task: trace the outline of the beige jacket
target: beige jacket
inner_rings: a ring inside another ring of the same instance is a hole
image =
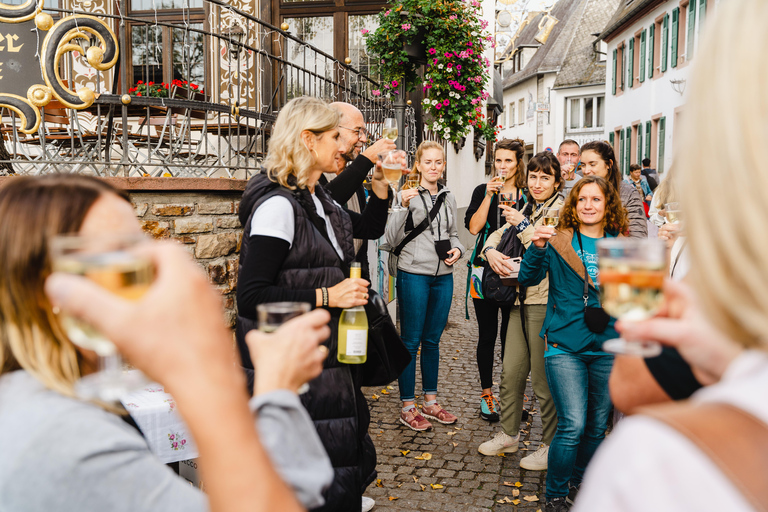
[[[525,304],[532,305],[543,305],[547,304],[548,296],[548,277],[537,285],[526,289],[526,293]],[[531,239],[534,234],[535,230],[543,221],[543,208],[539,207],[529,218],[531,224],[521,232],[517,234],[518,238],[524,245],[527,249],[531,243]],[[499,243],[504,232],[510,228],[515,228],[506,222],[501,228],[489,235],[483,248],[483,252],[486,248],[495,248]],[[564,202],[559,194],[556,200],[550,207],[554,207],[561,208]],[[486,259],[484,254],[481,254],[481,258]]]

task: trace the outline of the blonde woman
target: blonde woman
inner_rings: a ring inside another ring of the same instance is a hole
[[[48,238],[65,232],[97,237],[142,233],[132,206],[123,194],[98,179],[74,175],[13,178],[0,193],[0,290],[0,511],[26,512],[48,510],[165,512],[169,510],[222,511],[257,510],[303,510],[270,462],[270,457],[306,507],[321,504],[321,490],[331,482],[332,470],[310,420],[295,394],[300,384],[320,373],[323,354],[317,348],[327,333],[327,313],[318,312],[271,336],[254,332],[248,341],[259,357],[259,381],[250,411],[242,375],[231,370],[236,361],[230,347],[231,334],[222,322],[220,294],[212,289],[197,265],[176,244],[148,244],[144,251],[157,267],[157,280],[139,302],[128,302],[78,276],[51,274]],[[207,495],[192,487],[157,459],[122,407],[86,402],[74,397],[75,380],[95,371],[96,353],[73,345],[66,335],[52,305],[93,325],[106,335],[131,362],[171,392],[198,446]],[[300,456],[287,455],[284,447],[289,442]],[[257,435],[255,423],[265,435]]]
[[[764,191],[768,185],[768,170],[762,165],[768,133],[768,99],[763,88],[768,76],[768,5],[762,0],[720,2],[708,17],[690,79],[690,92],[679,151],[677,188],[685,218],[691,264],[688,276],[692,292],[680,283],[668,283],[665,294],[667,316],[634,325],[618,323],[623,334],[632,339],[656,339],[677,348],[703,383],[711,384],[694,394],[689,402],[673,408],[651,409],[623,420],[594,458],[576,505],[576,510],[594,512],[622,510],[663,512],[685,510],[705,512],[723,509],[745,511],[764,510],[766,428],[768,424],[768,346],[765,339],[768,332],[768,243],[763,235],[768,209]],[[695,438],[670,425],[670,417],[697,434]],[[713,197],[728,208],[713,207]],[[654,500],[648,501],[648,489],[653,489]],[[716,488],[717,500],[713,500],[711,490]]]
[[[437,393],[439,358],[439,341],[448,319],[453,290],[453,266],[459,259],[464,249],[458,238],[456,200],[449,190],[439,183],[445,169],[445,154],[441,145],[432,141],[423,141],[417,149],[413,171],[419,178],[420,187],[402,191],[401,198],[405,210],[392,214],[386,229],[387,243],[396,248],[407,234],[429,217],[428,227],[406,245],[400,254],[397,271],[397,291],[401,317],[401,336],[412,357],[411,362],[399,378],[400,397],[403,405],[400,416],[401,423],[418,432],[433,427],[426,417],[444,424],[456,423],[457,417],[444,409],[437,403]],[[421,348],[421,367],[424,402],[420,415],[415,406],[415,366]]]
[[[363,490],[375,479],[376,453],[367,431],[370,415],[358,383],[357,369],[337,361],[338,320],[342,309],[367,304],[369,281],[347,277],[344,270],[354,259],[353,238],[369,238],[372,232],[381,232],[386,223],[388,188],[383,180],[375,179],[372,184],[373,193],[363,213],[348,212],[336,203],[318,182],[321,174],[336,170],[336,160],[344,149],[339,143],[339,113],[317,98],[300,97],[289,102],[278,114],[262,171],[249,181],[240,206],[240,219],[244,227],[237,295],[238,313],[237,340],[246,373],[252,375],[253,364],[246,349],[244,333],[256,327],[256,305],[264,303],[286,301],[303,302],[332,311],[331,336],[326,342],[329,352],[322,375],[310,383],[310,391],[301,396],[302,401],[318,427],[318,432],[333,463],[336,475],[333,485],[325,494],[327,504],[319,510],[339,512],[360,510]]]

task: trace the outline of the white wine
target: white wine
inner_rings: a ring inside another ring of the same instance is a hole
[[[398,129],[397,127],[391,128],[386,127],[384,128],[383,129],[383,137],[392,140],[396,140],[398,136]]]
[[[556,227],[558,223],[559,217],[544,217],[543,222],[544,226],[551,227]]]
[[[659,308],[663,300],[663,294],[662,290],[665,274],[663,266],[638,265],[633,262],[629,265],[626,261],[618,264],[608,261],[600,261],[600,272],[599,276],[602,295],[602,304],[606,312],[615,317],[631,321],[641,321],[652,317]]]
[[[367,358],[368,322],[364,306],[358,306],[342,310],[339,322],[337,358],[339,362],[349,364],[361,364],[366,362]],[[361,278],[361,268],[359,263],[353,263],[350,272],[350,278]]]
[[[93,281],[114,294],[131,301],[139,300],[151,285],[154,277],[154,267],[150,261],[124,252],[114,252],[85,255],[71,254],[64,258],[54,260],[54,270],[83,276]],[[71,341],[81,347],[95,352],[100,356],[116,355],[117,351],[113,343],[93,327],[75,318],[62,314],[61,323]]]
[[[386,180],[391,183],[397,183],[402,175],[402,169],[400,165],[391,165],[385,164],[381,166]]]
[[[667,220],[671,223],[678,223],[680,220],[680,213],[682,213],[678,210],[670,210],[672,211],[667,211]]]

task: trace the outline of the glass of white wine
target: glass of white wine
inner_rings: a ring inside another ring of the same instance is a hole
[[[396,118],[386,118],[383,124],[383,128],[382,137],[395,141],[398,136],[398,126]]]
[[[602,306],[608,314],[624,321],[644,321],[655,315],[663,301],[663,284],[666,273],[666,246],[660,239],[645,239],[615,238],[599,240],[597,244],[599,273]],[[629,340],[618,338],[604,342],[603,347],[607,352],[644,357],[655,357],[661,353],[661,345],[656,341]]]
[[[543,215],[543,222],[544,226],[555,228],[558,224],[559,220],[559,214],[560,208],[548,207],[544,208]],[[554,235],[557,233],[553,233],[553,237]]]
[[[261,304],[256,306],[259,332],[271,333],[275,331],[284,323],[294,318],[311,311],[311,305],[303,302],[278,302]],[[305,383],[299,388],[298,393],[303,394],[309,390],[309,384]]]
[[[681,210],[679,202],[672,202],[670,203],[666,203],[664,206],[666,212],[666,216],[667,222],[672,223],[679,223],[681,219]]]
[[[56,236],[50,240],[50,251],[53,271],[78,275],[88,278],[109,291],[127,300],[137,301],[143,296],[154,280],[155,270],[151,261],[136,250],[148,242],[147,236],[140,234],[84,236],[75,234]],[[107,402],[117,402],[122,396],[139,388],[148,382],[139,370],[128,371],[114,344],[106,337],[91,325],[65,314],[60,314],[59,319],[70,340],[81,348],[95,352],[98,358],[98,371],[82,377],[75,385],[75,391],[78,396],[88,400],[95,399]]]
[[[414,189],[419,188],[420,184],[418,175],[412,173],[407,175],[403,189]]]
[[[378,158],[381,164],[384,175],[394,193],[393,205],[389,212],[399,211],[404,209],[397,201],[398,183],[404,172],[408,171],[406,166],[407,160],[407,155],[405,151],[401,150],[393,150],[388,152],[379,154]]]
[[[511,192],[507,193],[503,192],[499,194],[499,201],[498,199],[499,206],[504,206],[513,207],[515,206],[514,202],[515,194]]]

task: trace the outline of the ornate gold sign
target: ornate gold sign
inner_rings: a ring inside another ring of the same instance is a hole
[[[62,59],[68,52],[78,52],[84,55],[91,66],[100,71],[106,71],[114,66],[118,59],[118,45],[114,32],[98,18],[87,15],[69,15],[55,22],[49,14],[41,12],[44,0],[28,0],[24,4],[16,6],[0,3],[0,107],[5,107],[13,111],[20,117],[22,126],[18,129],[25,133],[33,133],[38,129],[41,118],[39,108],[45,106],[54,98],[67,108],[82,109],[91,106],[95,99],[94,90],[84,87],[75,92],[67,86],[60,73]],[[86,52],[77,42],[78,39],[89,41],[94,37],[99,45],[91,45]]]

